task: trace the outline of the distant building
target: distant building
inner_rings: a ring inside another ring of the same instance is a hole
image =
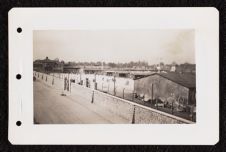
[[[176,68],[175,72],[182,73],[195,73],[196,71],[196,65],[195,64],[183,63],[185,64],[178,65]]]
[[[172,72],[176,72],[176,66],[175,65],[171,67],[170,71]]]
[[[159,99],[164,102],[170,102],[174,101],[174,104],[191,105],[195,105],[196,103],[196,97],[195,99],[196,93],[196,79],[195,74],[183,74],[172,72],[168,72],[170,73],[155,73],[145,77],[139,78],[134,80],[134,90],[138,96],[143,96],[147,99],[145,100],[150,100],[152,101],[158,99]]]
[[[85,66],[83,69],[85,74],[102,74],[104,70],[104,67],[102,66]]]
[[[69,63],[65,64],[64,64],[63,68],[63,72],[66,73],[79,73],[79,72],[81,68],[78,66],[69,64]]]
[[[47,56],[45,59],[41,60],[35,60],[33,63],[33,67],[34,69],[33,70],[35,71],[48,72],[46,73],[51,72],[63,72],[63,66],[64,64],[58,60],[50,60]]]
[[[158,67],[156,67],[158,72],[160,72],[162,69],[159,63],[157,66]]]
[[[170,72],[185,73],[194,73],[196,72],[195,68],[196,70],[196,66],[195,64],[183,63],[185,64],[175,65],[177,64],[168,65],[164,65],[164,66],[161,70],[161,71]]]
[[[105,73],[104,71],[105,75],[109,76],[113,76],[126,78],[130,77],[130,72],[128,71],[105,71]]]
[[[152,72],[141,72],[137,73],[133,73],[131,74],[133,79],[135,80],[146,77],[153,73],[154,72],[150,73]]]

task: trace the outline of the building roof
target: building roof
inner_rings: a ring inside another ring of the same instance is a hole
[[[34,63],[61,63],[57,60],[50,60],[47,56],[46,58],[42,60],[40,59],[34,61]]]
[[[184,73],[186,74],[177,73],[173,72],[170,72],[166,73],[154,73],[147,76],[145,77],[149,77],[154,75],[158,75],[174,82],[188,88],[196,88],[196,75],[194,74]],[[139,78],[137,79],[141,79],[143,78]]]

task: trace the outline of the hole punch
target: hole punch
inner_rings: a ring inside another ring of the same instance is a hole
[[[17,28],[17,32],[20,33],[22,32],[22,28],[18,27],[20,28]]]
[[[18,80],[21,79],[21,74],[17,74],[16,77]]]
[[[21,126],[22,122],[21,121],[17,121],[16,124],[17,126]]]

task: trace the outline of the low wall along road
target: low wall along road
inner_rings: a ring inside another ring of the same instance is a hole
[[[71,98],[78,96],[79,96],[88,100],[85,101],[89,101],[90,104],[93,104],[105,109],[119,116],[128,121],[128,123],[141,124],[179,124],[183,123],[190,124],[194,123],[194,122],[175,116],[164,112],[135,103],[115,96],[96,90],[92,87],[89,88],[84,85],[80,85],[75,82],[76,83],[71,83],[69,86],[69,90],[64,90],[64,79],[66,78],[70,80],[72,76],[68,74],[48,74],[37,72],[34,71],[34,76],[37,80],[38,79],[51,86],[65,94],[71,96]]]

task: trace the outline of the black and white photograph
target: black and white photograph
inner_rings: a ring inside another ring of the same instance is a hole
[[[219,140],[219,12],[214,8],[121,8],[14,8],[8,13],[9,23],[9,127],[8,139],[12,144],[46,145],[161,145],[215,145]]]
[[[191,124],[196,123],[196,101],[196,84],[195,29],[114,29],[110,30],[33,30],[33,84],[34,124],[136,124]]]

